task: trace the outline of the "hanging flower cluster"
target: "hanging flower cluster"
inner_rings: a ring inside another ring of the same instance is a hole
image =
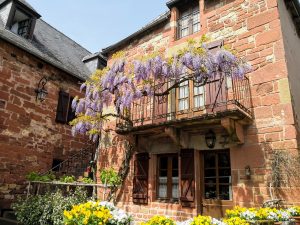
[[[80,99],[75,97],[72,103],[72,107],[75,111],[78,118],[71,122],[73,135],[77,133],[84,134],[89,134],[91,139],[96,140],[103,127],[103,123],[111,117],[115,117],[127,120],[129,119],[124,112],[128,111],[132,103],[140,99],[144,96],[163,95],[167,95],[171,89],[178,87],[178,85],[188,79],[200,84],[205,84],[206,80],[214,76],[217,71],[222,71],[225,75],[239,78],[243,78],[250,70],[250,66],[238,57],[237,55],[225,48],[218,51],[214,54],[210,52],[205,43],[207,40],[204,36],[198,44],[193,40],[189,41],[188,47],[181,50],[171,58],[164,58],[163,54],[157,53],[135,60],[131,63],[127,62],[125,53],[121,52],[117,53],[113,58],[114,62],[110,68],[108,67],[92,75],[91,79],[82,84],[80,90],[85,92],[85,96]],[[173,85],[166,91],[161,93],[157,93],[154,88],[155,85],[166,81],[172,81]],[[104,110],[113,107],[108,113]]]

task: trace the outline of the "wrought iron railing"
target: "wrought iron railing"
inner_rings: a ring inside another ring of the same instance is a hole
[[[131,127],[138,127],[148,125],[157,125],[163,123],[195,118],[207,114],[215,114],[227,111],[237,111],[251,118],[252,114],[251,110],[252,106],[249,80],[246,76],[243,79],[230,77],[223,74],[218,74],[213,78],[209,79],[203,86],[198,86],[192,78],[187,80],[188,84],[182,82],[181,86],[173,90],[168,94],[163,96],[153,96],[155,97],[146,96],[139,100],[133,103],[129,111],[126,111],[126,116],[128,116],[132,122]],[[155,93],[161,93],[173,84],[173,81],[169,81],[155,85]],[[185,104],[180,104],[179,100],[182,96],[181,90],[183,83],[188,87],[188,95],[185,99]],[[129,125],[125,120],[117,119],[117,127],[119,131],[128,130]]]
[[[88,166],[90,166],[90,163],[93,159],[95,152],[95,147],[92,146],[87,148],[82,149],[76,153],[44,173],[45,174],[49,174],[47,173],[54,172],[57,176],[66,175],[72,175],[76,177],[83,176]]]

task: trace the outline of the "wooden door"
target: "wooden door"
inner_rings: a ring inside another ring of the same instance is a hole
[[[216,71],[213,77],[209,78],[205,87],[205,106],[207,113],[211,113],[220,111],[224,111],[226,109],[227,97],[226,85],[227,81],[225,74],[219,71]],[[221,48],[223,46],[223,42],[221,41],[216,41],[211,43],[207,46],[210,52],[213,54],[217,53]]]
[[[230,155],[229,150],[215,150],[211,151],[203,151],[201,158],[202,169],[201,174],[201,192],[202,202],[200,212],[204,215],[208,215],[216,218],[220,218],[225,216],[226,209],[232,208],[233,203],[232,200],[231,170],[230,163]]]
[[[206,109],[208,113],[223,111],[226,109],[227,100],[226,83],[226,78],[224,74],[220,72],[216,72],[214,76],[215,77],[210,78],[205,86],[205,91],[206,95],[205,102]]]
[[[165,95],[163,96],[154,96],[153,117],[153,123],[161,123],[167,121],[168,117],[168,96],[170,95]],[[155,89],[155,93],[162,93],[167,90],[168,86],[168,83],[166,82],[161,82],[161,83],[156,85]]]

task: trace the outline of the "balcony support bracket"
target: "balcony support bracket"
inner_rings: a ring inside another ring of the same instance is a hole
[[[221,119],[221,125],[225,128],[229,135],[230,141],[239,144],[243,144],[244,142],[244,133],[243,126],[237,121],[227,117]]]
[[[165,134],[167,134],[175,144],[181,148],[187,148],[188,142],[188,135],[178,131],[176,128],[172,127],[166,127],[165,130]]]

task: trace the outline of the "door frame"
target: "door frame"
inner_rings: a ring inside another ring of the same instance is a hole
[[[230,155],[230,162],[232,161],[230,148],[225,148],[227,149],[223,149],[203,150],[195,150],[194,156],[195,164],[195,183],[196,187],[195,196],[196,200],[197,214],[203,215],[204,213],[204,209],[205,205],[211,203],[212,200],[206,200],[204,197],[204,154],[210,152],[215,152],[228,151]],[[232,208],[234,204],[233,197],[232,176],[232,170],[230,165],[231,175],[231,181],[232,199],[230,200],[216,200],[223,209]]]

